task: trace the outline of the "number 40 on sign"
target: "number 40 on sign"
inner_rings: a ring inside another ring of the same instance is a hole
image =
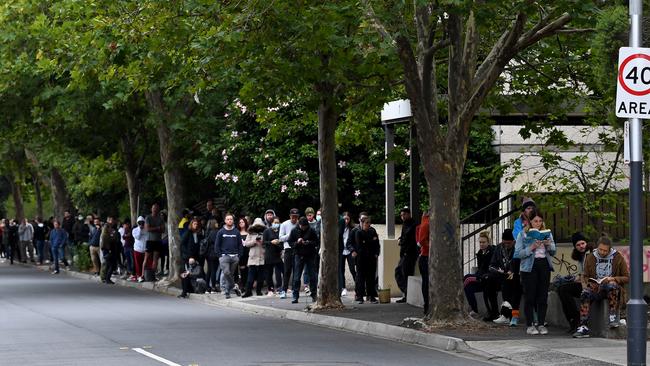
[[[619,51],[616,106],[616,117],[633,118],[650,119],[650,48],[644,48],[622,47]]]

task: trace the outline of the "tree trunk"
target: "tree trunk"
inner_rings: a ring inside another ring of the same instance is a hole
[[[71,209],[71,203],[64,179],[57,168],[51,168],[51,183],[54,211],[54,217],[62,221],[65,211]]]
[[[43,200],[41,188],[41,182],[37,172],[33,171],[32,170],[31,176],[32,174],[32,180],[34,187],[36,199],[36,207],[37,213],[36,213],[38,217],[43,218]]]
[[[134,147],[127,138],[123,136],[120,141],[123,155],[126,179],[129,198],[130,216],[132,225],[136,225],[138,214],[138,197],[140,193],[140,183],[138,177],[138,168],[136,165]]]
[[[15,208],[15,217],[18,222],[21,222],[24,217],[25,217],[23,199],[22,194],[22,190],[20,182],[16,182],[16,177],[12,174],[8,176],[12,192],[13,199]]]
[[[460,187],[461,175],[462,169],[452,168],[448,161],[428,157],[433,161],[433,169],[424,172],[427,178],[430,207],[430,219],[429,288],[430,309],[426,316],[427,320],[442,321],[461,321],[464,317],[463,313],[462,264],[459,230]]]
[[[183,197],[182,172],[178,162],[182,160],[176,158],[176,154],[172,132],[168,126],[171,116],[164,104],[161,93],[157,91],[151,91],[146,93],[147,101],[152,112],[158,119],[158,124],[156,129],[160,147],[161,167],[162,165],[165,184],[167,203],[168,216],[167,221],[167,227],[169,246],[170,273],[167,279],[167,285],[179,281],[183,266],[180,247],[181,242],[178,230],[178,224],[180,220],[179,213],[181,213],[184,206]]]
[[[330,95],[324,95],[318,110],[318,143],[320,178],[320,197],[322,216],[320,263],[317,304],[314,309],[327,309],[343,307],[340,297],[338,280],[339,276],[339,269],[338,214],[337,179],[335,149],[335,134],[338,115],[333,104],[333,98],[330,90]]]

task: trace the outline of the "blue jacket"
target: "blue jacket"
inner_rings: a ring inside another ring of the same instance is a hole
[[[515,256],[520,259],[520,272],[531,272],[534,263],[535,257],[535,252],[531,250],[531,245],[525,245],[526,233],[523,229],[517,237],[515,247]],[[549,238],[550,242],[550,246],[546,250],[546,258],[549,264],[550,270],[553,271],[552,259],[556,252],[556,245],[553,238],[552,233]]]
[[[60,228],[58,229],[54,229],[50,231],[50,241],[51,247],[57,247],[64,246],[67,242],[68,238],[68,234],[67,233],[64,229]]]

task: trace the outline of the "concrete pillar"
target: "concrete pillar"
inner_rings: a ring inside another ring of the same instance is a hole
[[[378,282],[380,290],[390,288],[391,290],[391,296],[400,296],[401,292],[396,283],[394,276],[394,270],[399,260],[399,249],[398,240],[393,238],[380,240],[381,248],[381,253],[378,259]]]

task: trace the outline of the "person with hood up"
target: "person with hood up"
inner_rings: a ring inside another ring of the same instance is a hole
[[[281,292],[285,289],[282,288],[283,282],[283,269],[282,254],[283,246],[279,239],[280,220],[278,217],[274,217],[272,221],[272,225],[263,232],[263,240],[265,251],[265,259],[264,257],[266,279],[268,288],[268,295],[271,296],[276,292]],[[275,272],[275,284],[274,286],[273,275]]]
[[[137,223],[136,227],[132,229],[132,235],[134,239],[133,255],[134,259],[134,268],[135,272],[134,277],[131,278],[132,281],[144,282],[143,271],[147,237],[144,228],[145,223],[145,219],[142,215],[137,218]]]
[[[272,226],[274,218],[276,217],[276,214],[274,210],[272,209],[268,209],[265,211],[264,218],[264,225],[268,228],[270,228]]]
[[[256,283],[256,295],[261,296],[265,276],[264,275],[264,265],[265,253],[263,239],[263,234],[266,228],[261,218],[256,218],[253,223],[248,229],[248,234],[244,244],[245,247],[250,248],[247,262],[248,268],[248,275],[245,293],[241,297],[248,297],[252,296],[252,288],[255,281]]]
[[[606,236],[602,236],[598,239],[597,248],[585,256],[582,280],[583,291],[581,295],[580,318],[580,325],[572,337],[579,338],[584,338],[589,337],[589,329],[587,325],[590,314],[590,306],[592,302],[607,298],[608,302],[609,313],[608,318],[609,328],[615,328],[619,326],[618,314],[620,306],[621,295],[623,286],[629,282],[629,272],[627,264],[622,255],[613,248],[611,240]]]

